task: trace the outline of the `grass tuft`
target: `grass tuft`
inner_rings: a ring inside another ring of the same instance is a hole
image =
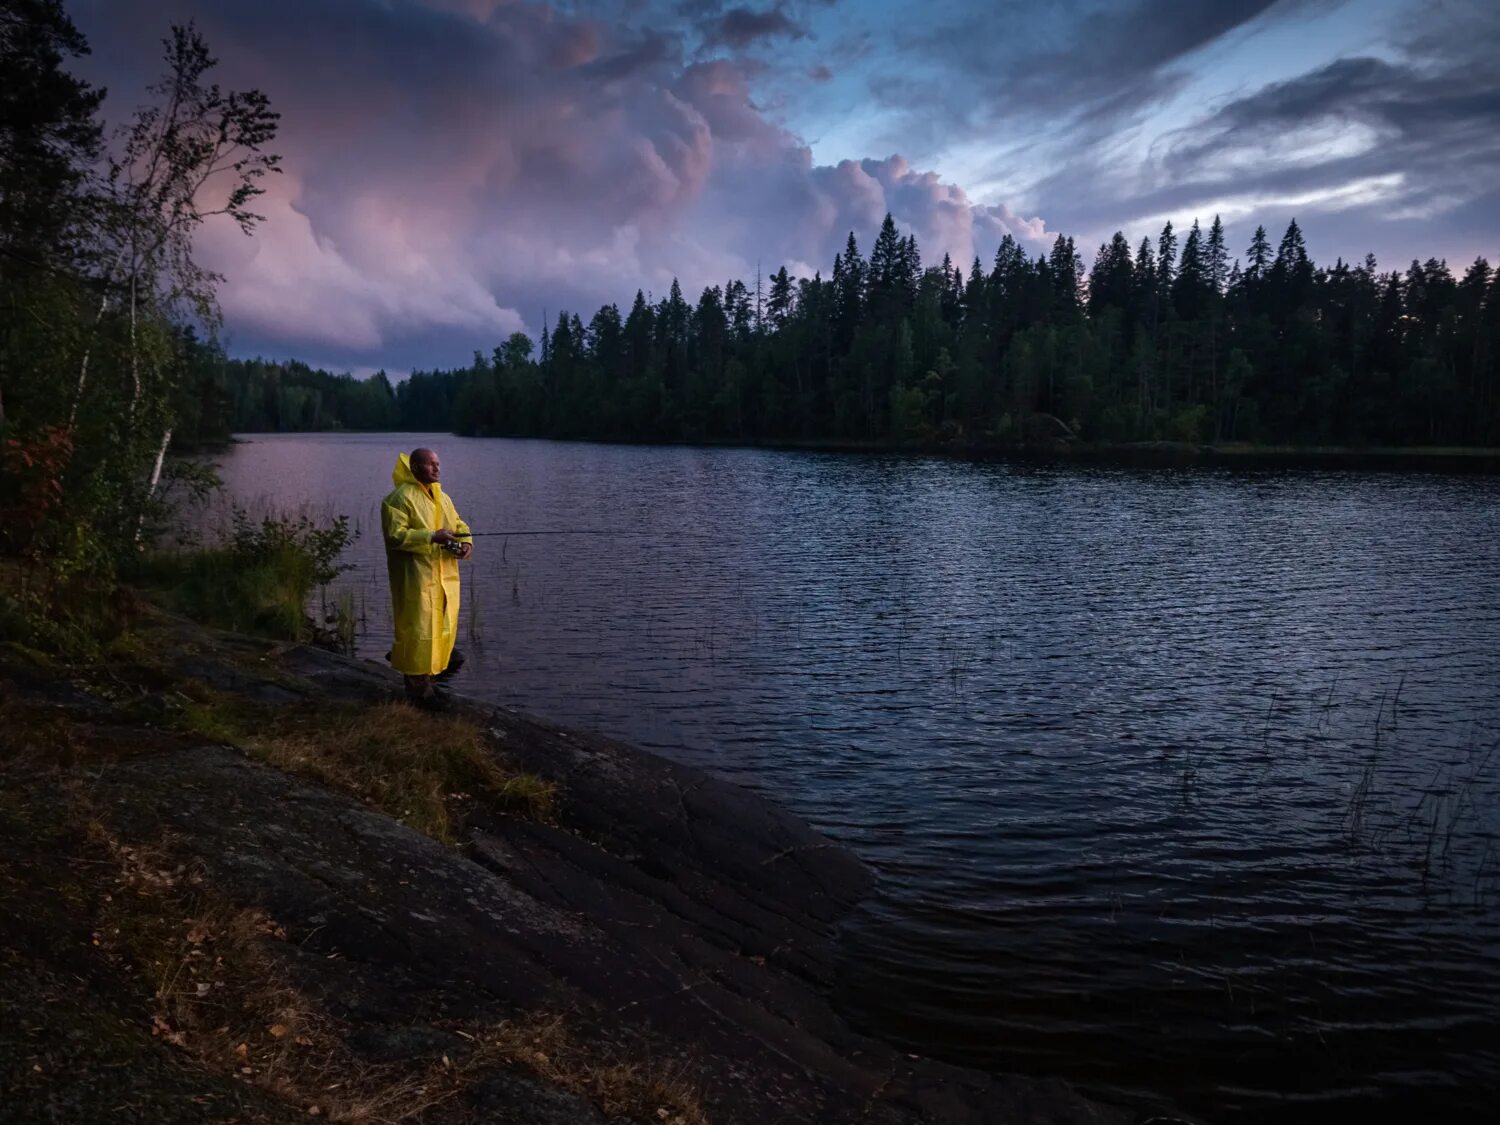
[[[490,1070],[497,1063],[524,1068],[541,1078],[598,1106],[609,1120],[653,1121],[673,1125],[708,1125],[709,1118],[702,1104],[702,1094],[689,1063],[674,1058],[644,1058],[598,1042],[579,1039],[560,1015],[540,1014],[487,1027],[457,1026],[451,1029],[474,1044],[474,1052],[463,1064],[468,1071]]]
[[[199,688],[181,705],[177,719],[183,728],[219,743],[234,745],[275,768],[337,788],[445,844],[454,845],[465,812],[478,803],[538,820],[552,820],[556,805],[556,784],[534,775],[506,771],[475,723],[458,716],[434,716],[398,702],[374,705],[326,704],[276,708],[258,707]]]

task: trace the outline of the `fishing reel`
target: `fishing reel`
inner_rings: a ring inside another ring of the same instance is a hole
[[[447,542],[435,545],[457,558],[462,556],[464,546],[472,542],[471,537],[467,534],[452,539]]]

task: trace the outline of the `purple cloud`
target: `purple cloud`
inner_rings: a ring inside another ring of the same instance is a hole
[[[638,286],[661,295],[677,276],[687,291],[787,265],[826,269],[851,228],[867,248],[886,210],[917,235],[927,257],[987,255],[1005,231],[1038,238],[1043,224],[971,202],[961,189],[893,158],[817,167],[804,143],[757,108],[748,85],[753,66],[724,59],[690,63],[677,36],[567,16],[545,5],[446,0],[375,5],[354,0],[270,0],[238,10],[200,0],[100,0],[79,5],[78,19],[95,46],[93,77],[109,80],[115,114],[129,106],[168,21],[195,17],[222,62],[221,82],[264,88],[284,118],[278,142],[287,170],[260,202],[266,221],[252,240],[224,227],[204,232],[202,258],[228,277],[221,299],[237,350],[314,354],[356,365],[406,367],[455,362],[519,329],[538,331],[544,310],[589,312],[605,301],[628,302]]]

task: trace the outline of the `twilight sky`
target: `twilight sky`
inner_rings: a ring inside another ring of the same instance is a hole
[[[564,309],[588,318],[606,300],[627,306],[638,287],[661,297],[677,275],[690,302],[705,285],[777,269],[826,273],[851,229],[866,254],[885,212],[916,234],[926,261],[989,259],[1006,232],[1037,253],[1061,233],[1073,236],[1086,260],[1118,228],[1135,242],[1170,219],[1180,228],[1221,213],[1237,253],[1262,221],[1275,239],[1295,215],[1318,262],[1376,254],[1385,269],[1437,255],[1459,271],[1478,254],[1500,259],[1500,5],[1479,0],[558,0],[66,0],[94,50],[79,70],[111,89],[106,111],[117,121],[142,100],[169,23],[194,18],[221,61],[220,83],[263,88],[284,118],[276,146],[286,166],[258,207],[267,220],[250,240],[227,224],[203,233],[201,257],[229,277],[221,295],[231,353],[297,358],[355,372],[453,366]]]

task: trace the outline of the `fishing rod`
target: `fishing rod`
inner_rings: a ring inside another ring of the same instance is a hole
[[[529,536],[572,535],[588,535],[621,536],[651,534],[640,531],[609,529],[557,529],[537,530],[528,529],[513,531],[452,532],[455,538],[462,539],[477,537]]]
[[[453,540],[441,546],[451,554],[459,555],[461,546],[476,537],[591,535],[611,537],[621,537],[650,534],[645,532],[613,529],[523,529],[512,531],[452,532]]]

